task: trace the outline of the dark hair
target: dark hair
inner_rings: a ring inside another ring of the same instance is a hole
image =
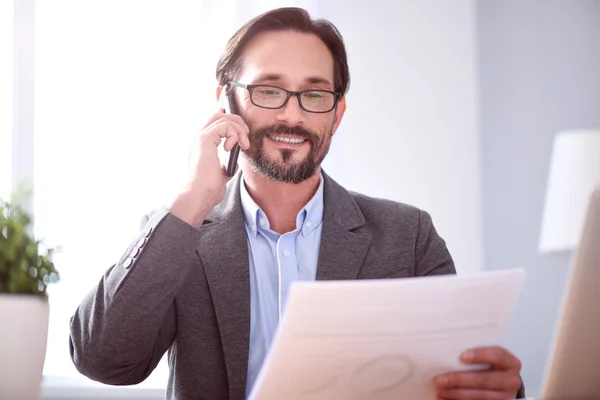
[[[332,55],[334,62],[334,91],[345,95],[349,89],[350,77],[345,46],[341,35],[336,27],[330,22],[324,19],[312,20],[306,10],[293,7],[285,7],[266,12],[252,19],[239,29],[229,40],[216,68],[216,77],[219,85],[225,85],[228,81],[236,79],[242,68],[241,56],[246,45],[252,38],[262,33],[276,31],[290,31],[313,34],[317,36],[325,43]]]

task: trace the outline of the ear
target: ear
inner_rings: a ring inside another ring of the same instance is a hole
[[[340,124],[344,114],[346,110],[346,103],[345,96],[342,96],[338,102],[334,111],[335,113],[335,123],[332,129],[332,136],[336,132]]]

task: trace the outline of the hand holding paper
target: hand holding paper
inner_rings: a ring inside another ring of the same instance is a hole
[[[288,303],[276,337],[250,397],[254,400],[296,399],[301,400],[336,399],[359,400],[436,399],[436,389],[433,383],[434,377],[450,372],[489,369],[492,363],[465,364],[460,361],[460,356],[465,350],[478,347],[497,346],[503,342],[506,330],[525,279],[524,270],[510,270],[467,276],[442,276],[387,280],[299,282],[292,286]]]
[[[513,399],[521,386],[520,372],[521,364],[520,360],[504,348],[497,346],[492,346],[468,350],[461,355],[461,360],[467,364],[478,363],[485,363],[490,365],[490,370],[485,371],[461,372],[448,373],[436,377],[434,381],[437,391],[437,395],[440,400],[470,400],[493,399],[502,400]]]

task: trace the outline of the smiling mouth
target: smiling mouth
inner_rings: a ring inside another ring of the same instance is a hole
[[[270,139],[279,142],[291,144],[300,144],[306,141],[308,139],[302,138],[296,138],[288,137],[280,135],[267,135]]]

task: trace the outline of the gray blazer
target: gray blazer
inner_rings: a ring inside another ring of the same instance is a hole
[[[250,322],[250,291],[248,250],[239,190],[241,172],[229,182],[225,199],[212,210],[207,219],[199,228],[192,227],[161,208],[145,218],[142,229],[118,262],[108,269],[96,287],[84,299],[70,321],[70,348],[72,360],[79,371],[91,379],[113,385],[137,384],[149,376],[167,350],[171,372],[167,392],[167,399],[241,400],[245,398]],[[410,206],[349,192],[324,173],[324,213],[317,280],[402,278],[426,275],[455,274],[455,267],[444,241],[438,236],[428,214]]]

